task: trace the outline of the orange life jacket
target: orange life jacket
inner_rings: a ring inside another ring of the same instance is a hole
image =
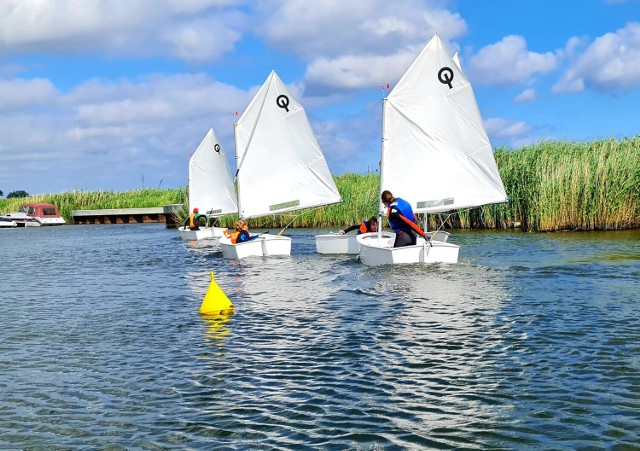
[[[195,221],[196,213],[194,213],[189,216],[189,228],[192,229],[195,227]]]
[[[364,233],[363,234],[368,232],[367,223],[364,221],[363,221],[360,226],[359,229],[360,233]]]
[[[236,244],[237,242],[238,237],[240,233],[240,232],[237,231],[232,233],[227,229],[226,228],[223,232],[226,238],[230,239],[230,240],[232,244]]]

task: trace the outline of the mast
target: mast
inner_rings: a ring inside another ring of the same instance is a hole
[[[240,168],[239,163],[240,165],[238,154],[238,150],[237,127],[237,121],[234,124],[234,146],[235,150],[236,170],[236,175],[235,177],[236,181],[237,197],[238,219],[241,219],[241,204],[240,185],[240,181],[239,172]]]
[[[385,113],[387,98],[385,95],[382,102],[382,115],[381,146],[381,156],[379,165],[380,169],[379,180],[379,193],[378,200],[379,206],[378,229],[377,231],[378,235],[378,239],[380,240],[382,236],[382,213],[384,206],[381,200],[381,196],[383,184],[383,171],[385,135]]]

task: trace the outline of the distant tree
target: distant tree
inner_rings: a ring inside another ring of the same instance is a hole
[[[0,197],[4,196],[3,195],[3,191],[1,189],[0,191]]]
[[[18,190],[20,191],[15,191],[10,193],[7,195],[7,199],[12,198],[18,198],[29,197],[29,195],[26,191],[22,190]]]

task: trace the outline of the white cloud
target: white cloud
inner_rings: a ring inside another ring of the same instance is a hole
[[[383,0],[365,0],[359,1],[327,0],[320,2],[309,2],[305,0],[271,1],[262,1],[259,8],[264,17],[260,32],[270,44],[281,52],[300,56],[308,60],[313,60],[319,55],[329,58],[362,53],[379,55],[393,53],[408,45],[423,44],[438,31],[443,39],[461,35],[466,31],[466,24],[460,16],[438,6],[435,1],[399,0],[391,4]]]
[[[216,58],[232,48],[246,26],[245,16],[237,11],[228,11],[225,7],[236,2],[215,0],[190,0],[185,2],[173,0],[84,0],[80,2],[72,0],[3,0],[0,4],[0,54],[17,54],[33,52],[61,54],[70,54],[93,51],[110,56],[153,56],[169,54],[176,58],[198,63]]]
[[[241,33],[229,28],[228,20],[230,16],[225,17],[209,17],[204,19],[181,23],[164,31],[161,40],[167,42],[171,55],[178,59],[200,63],[219,59],[224,53],[233,50],[235,43],[242,37]],[[242,21],[237,20],[238,24]]]
[[[503,38],[500,42],[485,47],[469,59],[467,70],[475,83],[480,84],[508,85],[528,82],[535,74],[544,74],[553,70],[557,64],[557,57],[553,52],[538,53],[527,50],[526,40],[520,36],[511,35]]]
[[[466,24],[459,15],[439,7],[432,1],[427,2],[416,0],[399,0],[391,4],[383,0],[372,0],[364,2],[352,2],[340,0],[327,0],[320,2],[311,2],[304,0],[272,1],[262,1],[258,7],[264,18],[259,31],[272,46],[281,52],[296,55],[308,60],[313,60],[319,57],[332,58],[346,55],[367,54],[383,55],[395,52],[408,45],[423,44],[435,33],[439,32],[444,39],[460,35],[466,31]]]
[[[552,89],[553,93],[563,93],[580,92],[588,88],[600,91],[627,91],[640,86],[640,23],[630,23],[614,33],[608,33],[596,39],[570,67]]]
[[[516,95],[515,100],[518,104],[519,103],[529,102],[535,100],[536,97],[536,93],[534,88],[529,88],[522,91],[517,97]]]
[[[410,0],[400,0],[390,4],[383,0],[352,1],[330,0],[315,3],[304,0],[291,0],[284,2],[275,0],[262,2],[260,8],[265,20],[259,30],[269,44],[282,53],[297,56],[309,61],[305,81],[312,91],[330,88],[358,88],[375,86],[400,75],[434,34],[438,32],[444,41],[466,33],[466,24],[460,15],[438,6],[443,2]]]
[[[337,58],[332,60],[326,59],[318,59],[310,64],[305,75],[305,82],[310,85],[323,85],[343,89],[356,89],[376,87],[381,84],[397,81],[419,53],[417,49],[411,52],[403,52],[388,56],[370,56],[364,55],[358,56],[350,55]]]
[[[575,76],[575,71],[568,71],[560,80],[553,85],[551,91],[555,94],[572,93],[576,93],[581,92],[585,90],[585,84],[583,79]]]
[[[489,135],[498,138],[507,138],[512,139],[522,137],[531,131],[532,127],[523,121],[514,121],[502,118],[491,118],[486,120],[485,121],[485,126]]]
[[[122,80],[115,82],[92,80],[81,85],[68,94],[59,94],[47,80],[9,86],[6,82],[0,83],[0,98],[7,99],[1,95],[3,83],[16,92],[14,104],[36,103],[31,97],[42,85],[40,98],[47,108],[30,108],[19,114],[14,111],[2,115],[0,122],[0,168],[6,168],[14,174],[30,173],[29,179],[21,177],[16,181],[20,186],[2,186],[3,191],[23,189],[29,192],[36,190],[30,184],[39,186],[46,179],[46,186],[56,186],[56,191],[81,188],[105,189],[137,187],[140,179],[140,171],[146,171],[150,181],[153,174],[159,179],[164,177],[165,186],[180,186],[186,183],[186,166],[188,158],[209,128],[213,127],[223,146],[233,149],[233,119],[231,112],[241,110],[247,105],[251,97],[249,92],[218,82],[203,74],[171,76],[149,76],[136,80]]]
[[[0,112],[11,110],[19,110],[25,108],[34,108],[51,102],[57,97],[57,92],[54,86],[49,80],[37,78],[31,79],[23,79],[17,78],[8,80],[0,79]]]

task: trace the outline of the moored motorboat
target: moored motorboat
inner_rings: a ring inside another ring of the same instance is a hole
[[[60,214],[56,206],[48,203],[35,202],[31,203],[25,203],[16,211],[2,216],[5,220],[12,221],[19,227],[45,226],[56,225],[62,225],[66,223]]]

